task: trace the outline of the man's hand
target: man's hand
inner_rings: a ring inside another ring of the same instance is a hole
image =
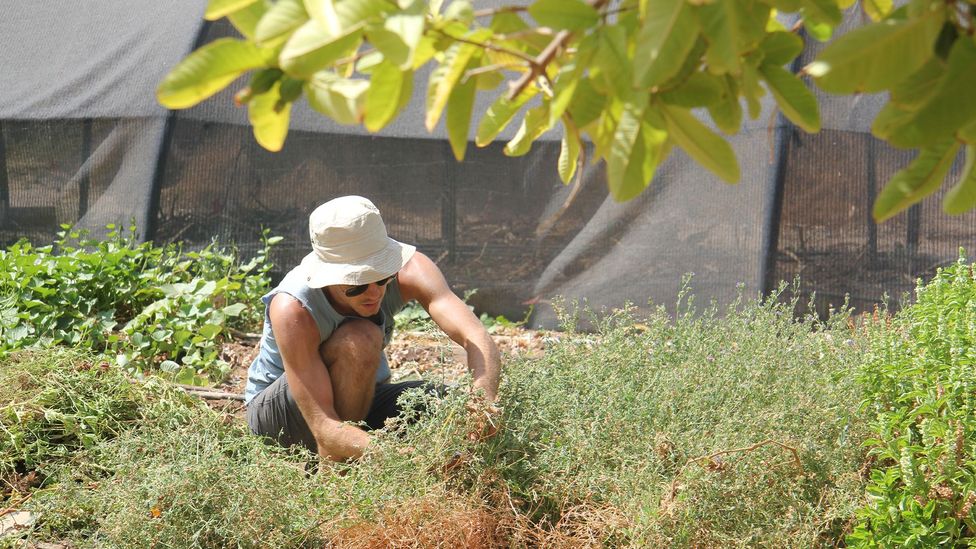
[[[503,411],[493,400],[489,400],[479,395],[475,395],[466,406],[468,413],[470,429],[467,435],[467,439],[473,443],[481,442],[489,439],[493,437],[497,434],[501,427]]]

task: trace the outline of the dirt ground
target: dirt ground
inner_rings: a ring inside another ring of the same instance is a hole
[[[462,348],[439,331],[397,331],[386,350],[394,381],[409,379],[419,379],[422,374],[431,375],[449,382],[459,379],[466,372],[466,356]],[[257,337],[248,337],[223,345],[221,356],[231,367],[231,373],[225,382],[212,389],[216,391],[242,395],[246,384],[248,366],[257,354],[258,342]],[[548,332],[511,327],[496,326],[492,330],[491,336],[501,352],[503,364],[521,355],[541,356],[544,346],[543,339]],[[227,399],[207,399],[211,407],[243,418],[244,405],[242,401]]]

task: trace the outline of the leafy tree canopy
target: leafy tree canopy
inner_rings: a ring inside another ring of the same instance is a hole
[[[885,220],[938,189],[962,147],[967,163],[945,198],[944,207],[951,214],[976,207],[976,41],[973,36],[976,0],[912,0],[896,9],[891,0],[864,0],[860,6],[873,22],[836,39],[797,75],[787,68],[804,49],[803,35],[826,42],[856,0],[534,0],[531,4],[478,9],[468,0],[210,0],[205,17],[211,20],[227,17],[244,38],[216,40],[191,53],[168,74],[158,89],[158,101],[169,109],[188,108],[220,91],[248,72],[251,82],[234,96],[237,104],[246,105],[257,141],[268,150],[281,150],[287,134],[291,104],[304,95],[311,107],[341,124],[362,124],[368,131],[378,131],[396,117],[412,96],[415,70],[432,64],[426,95],[426,127],[431,131],[444,116],[449,142],[458,161],[464,157],[472,124],[476,124],[476,146],[486,146],[511,123],[519,128],[504,150],[511,156],[526,154],[535,139],[561,123],[564,130],[557,170],[564,183],[572,181],[584,161],[584,139],[592,141],[595,159],[606,161],[609,192],[618,200],[632,199],[650,184],[656,169],[675,145],[683,149],[696,161],[730,184],[741,178],[737,159],[721,132],[734,135],[741,127],[744,110],[752,119],[760,115],[760,97],[769,92],[787,119],[810,133],[821,129],[817,99],[800,77],[808,74],[823,91],[841,94],[888,92],[888,101],[873,123],[872,133],[896,147],[919,150],[916,159],[887,183],[874,204],[875,218]],[[478,92],[493,94],[493,105],[479,117],[472,110]],[[797,17],[798,23],[786,29],[781,13]]]

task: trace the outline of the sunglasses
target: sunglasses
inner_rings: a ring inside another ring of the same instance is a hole
[[[362,294],[367,291],[370,284],[361,284],[349,288],[344,291],[345,296],[350,297],[354,297]],[[386,278],[373,283],[380,287],[384,286],[396,278],[398,273],[394,273],[394,274]]]

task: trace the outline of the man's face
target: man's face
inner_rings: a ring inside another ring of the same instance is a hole
[[[345,315],[354,315],[364,317],[370,317],[378,313],[386,290],[386,285],[395,278],[396,274],[386,279],[366,285],[355,286],[349,285],[339,285],[327,286],[325,289],[336,311]]]

